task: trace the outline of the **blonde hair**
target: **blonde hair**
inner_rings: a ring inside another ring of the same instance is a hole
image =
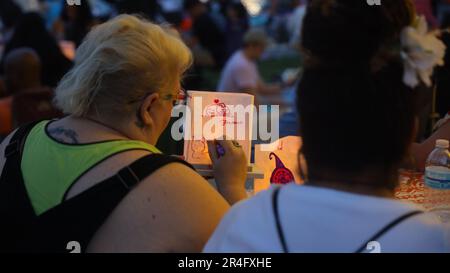
[[[94,28],[88,35],[77,51],[74,66],[63,78],[56,89],[55,104],[65,113],[81,117],[91,114],[106,116],[123,116],[136,110],[136,106],[129,102],[138,100],[153,92],[172,92],[181,76],[192,63],[192,55],[187,46],[182,42],[178,33],[169,27],[157,25],[132,15],[121,15]]]

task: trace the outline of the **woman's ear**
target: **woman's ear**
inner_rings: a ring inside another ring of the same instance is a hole
[[[138,117],[140,124],[141,122],[142,127],[152,127],[154,123],[154,117],[152,114],[152,107],[154,107],[156,102],[159,100],[159,93],[155,92],[147,96],[143,101],[138,112]]]

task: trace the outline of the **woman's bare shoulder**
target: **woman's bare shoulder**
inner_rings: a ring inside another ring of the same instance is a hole
[[[190,252],[201,251],[204,246],[223,216],[230,207],[216,190],[204,179],[194,171],[185,165],[177,163],[172,163],[156,171],[129,193],[114,211],[99,231],[89,247],[91,251],[96,252],[110,251],[119,246],[121,250],[152,252]],[[127,240],[119,240],[125,236]]]

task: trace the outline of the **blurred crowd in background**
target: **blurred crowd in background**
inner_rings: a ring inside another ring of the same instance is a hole
[[[302,60],[298,45],[301,38],[301,25],[306,8],[307,0],[202,0],[83,0],[79,1],[51,0],[0,0],[0,138],[6,135],[14,128],[32,119],[57,117],[63,115],[51,105],[52,91],[62,77],[72,66],[76,49],[92,27],[122,13],[140,14],[157,23],[168,23],[179,31],[194,55],[194,64],[183,82],[184,88],[194,90],[218,90],[222,71],[233,55],[245,47],[246,33],[254,29],[265,32],[267,39],[260,54],[252,53],[254,62],[262,79],[269,83],[282,83],[278,86],[266,86],[260,90],[276,90],[271,98],[263,101],[267,104],[279,104],[282,108],[282,118],[280,126],[282,136],[295,134],[296,117],[292,107],[295,100],[295,83],[286,85],[283,78],[287,70],[301,71]],[[445,115],[449,109],[449,89],[450,73],[448,64],[435,74],[442,79],[437,93],[429,93],[424,100],[423,121],[421,127],[421,137],[425,137],[430,130],[430,115],[437,119]],[[439,28],[444,29],[450,27],[450,0],[415,0],[418,13],[425,15],[431,28]],[[249,36],[250,42],[255,41],[255,34]],[[444,37],[448,45],[450,39]]]

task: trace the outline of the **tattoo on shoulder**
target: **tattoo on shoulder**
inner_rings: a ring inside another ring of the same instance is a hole
[[[78,135],[74,130],[63,128],[65,127],[58,127],[49,130],[49,134],[54,138],[61,142],[66,143],[74,144],[78,144],[79,143],[78,139]]]

